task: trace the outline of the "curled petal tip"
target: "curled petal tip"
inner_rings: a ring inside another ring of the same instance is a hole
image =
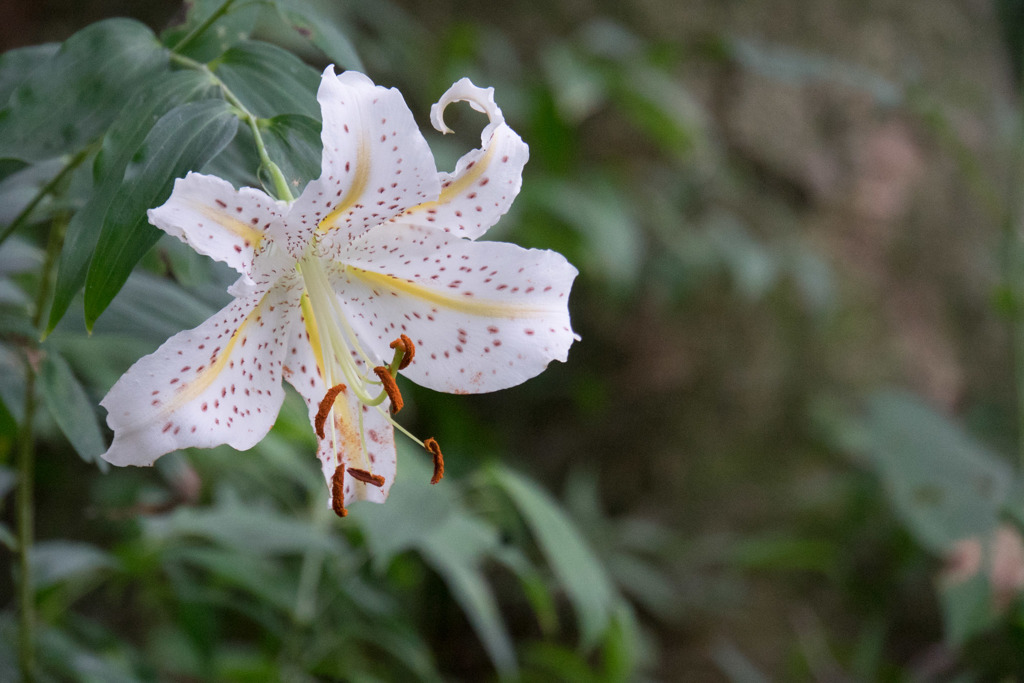
[[[443,119],[444,111],[449,104],[460,101],[466,101],[476,110],[486,114],[491,125],[500,125],[504,120],[501,109],[495,104],[493,87],[481,88],[475,85],[467,78],[462,78],[451,86],[431,108],[430,119],[434,128],[445,135],[453,132],[445,123]]]

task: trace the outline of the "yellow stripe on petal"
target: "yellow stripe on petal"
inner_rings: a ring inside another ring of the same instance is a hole
[[[217,378],[230,360],[231,354],[237,342],[249,324],[259,316],[269,291],[246,317],[232,335],[225,346],[212,364],[201,372],[192,380],[180,387],[176,393],[174,399],[165,406],[161,413],[164,414],[175,411],[183,405],[195,399],[206,391]]]
[[[442,189],[438,199],[434,201],[425,202],[410,208],[405,213],[407,214],[432,208],[447,203],[467,190],[485,173],[493,155],[494,147],[488,146],[481,158],[461,176]]]
[[[370,160],[369,145],[366,139],[362,138],[357,152],[356,167],[351,187],[340,203],[326,216],[318,223],[318,230],[325,232],[340,226],[337,222],[340,216],[353,207],[365,190],[370,172]]]
[[[313,309],[307,292],[304,291],[300,300],[301,309],[305,326],[314,355],[321,377],[326,377],[325,367],[324,365],[320,337]]]
[[[453,310],[475,316],[510,319],[538,317],[564,309],[564,305],[555,304],[550,306],[531,306],[477,298],[470,294],[450,295],[405,279],[352,266],[347,264],[344,271],[372,287],[383,288]]]
[[[252,227],[228,215],[209,206],[196,202],[192,206],[196,211],[240,238],[249,246],[258,249],[264,237],[263,232]]]

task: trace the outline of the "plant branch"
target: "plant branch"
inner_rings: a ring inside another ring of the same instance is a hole
[[[31,567],[34,542],[34,442],[32,429],[36,406],[35,387],[40,356],[38,348],[26,348],[26,375],[23,420],[19,430],[17,462],[18,480],[16,503],[18,542],[18,574],[19,638],[18,642],[19,664],[22,680],[30,682],[36,679],[35,646],[36,619],[35,606],[35,590]],[[53,221],[34,305],[33,327],[41,329],[52,286],[54,272],[63,243],[68,217],[63,213]]]
[[[218,77],[208,65],[178,54],[172,54],[171,59],[182,66],[204,73],[222,92],[226,101],[237,110],[239,118],[247,124],[252,132],[262,167],[266,169],[270,175],[274,185],[274,190],[278,199],[289,202],[294,199],[286,179],[280,169],[269,157],[259,124],[259,120],[239,99],[223,80]]]
[[[95,142],[78,151],[52,179],[42,186],[25,208],[18,214],[10,224],[0,230],[0,245],[27,221],[32,212],[45,197],[53,192],[68,175],[73,171],[100,146],[101,142]]]

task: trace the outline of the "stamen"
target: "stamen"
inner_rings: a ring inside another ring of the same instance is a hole
[[[374,372],[380,380],[387,395],[391,402],[391,410],[392,414],[397,414],[402,408],[404,404],[396,382],[387,367],[383,366],[378,366],[374,368]]]
[[[385,478],[381,475],[373,474],[363,469],[348,467],[347,470],[349,475],[359,481],[379,487],[383,486],[385,482]]]
[[[399,338],[390,343],[390,349],[401,348],[403,354],[402,359],[397,370],[404,370],[412,361],[415,355],[415,346],[409,337],[402,333]]]
[[[317,436],[321,439],[325,439],[324,424],[338,394],[346,388],[346,384],[339,384],[330,388],[326,393],[319,405],[318,411],[315,417],[314,425]]]
[[[344,473],[346,469],[344,465],[338,465],[335,470],[332,479],[331,491],[332,495],[332,510],[340,517],[345,517],[348,513],[344,505]]]
[[[433,458],[434,472],[430,484],[436,484],[444,477],[444,460],[439,445],[435,439],[432,437],[426,439],[423,444],[427,451],[430,452]]]

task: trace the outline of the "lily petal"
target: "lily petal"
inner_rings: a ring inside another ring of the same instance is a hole
[[[197,252],[226,263],[239,272],[250,276],[255,254],[261,247],[266,231],[281,220],[284,207],[260,190],[249,188],[236,189],[229,183],[219,177],[189,172],[185,177],[176,180],[171,195],[165,204],[148,212],[149,222],[194,248]]]
[[[329,506],[334,474],[338,466],[346,467],[344,482],[344,502],[346,506],[358,500],[382,502],[386,499],[396,474],[397,467],[393,428],[383,412],[388,409],[386,400],[380,409],[367,407],[356,398],[353,392],[344,389],[338,393],[324,427],[325,438],[319,439],[318,456],[327,485]],[[311,424],[315,425],[317,413],[329,387],[324,383],[319,354],[313,347],[316,337],[315,327],[304,324],[297,325],[289,343],[283,370],[285,378],[306,401]],[[346,471],[350,466],[384,477],[383,485],[379,487],[356,480]]]
[[[174,335],[155,352],[135,363],[118,381],[100,403],[108,410],[107,423],[115,433],[113,443],[103,458],[116,465],[150,465],[161,455],[185,447],[212,447],[225,443],[241,451],[250,448],[265,436],[274,423],[284,395],[280,380],[288,327],[298,319],[297,301],[288,301],[289,292],[284,288],[275,288],[264,294],[234,301],[198,327]]]
[[[337,76],[330,65],[324,72],[318,94],[323,114],[322,176],[309,184],[292,208],[285,237],[288,250],[296,257],[300,257],[313,235],[319,237],[321,253],[339,254],[349,241],[407,208],[438,196],[440,186],[432,154],[399,90],[377,86],[365,75],[350,71]]]
[[[434,229],[411,226],[382,226],[352,244],[333,284],[364,347],[385,356],[388,343],[403,332],[416,343],[416,360],[403,372],[410,380],[433,390],[456,393],[479,393],[512,387],[542,372],[551,360],[564,361],[575,336],[570,327],[567,298],[577,270],[558,253],[541,250],[528,250],[509,243],[468,241]]]
[[[505,123],[503,115],[494,100],[494,88],[478,88],[468,79],[464,78],[454,84],[431,109],[431,122],[441,133],[452,133],[443,120],[444,109],[451,103],[465,100],[476,110],[487,114],[489,122],[481,134],[481,148],[470,151],[459,160],[453,173],[440,173],[441,191],[437,200],[415,206],[392,220],[397,223],[436,227],[459,236],[475,239],[496,223],[508,210],[521,187],[523,169],[529,157],[528,145]]]

